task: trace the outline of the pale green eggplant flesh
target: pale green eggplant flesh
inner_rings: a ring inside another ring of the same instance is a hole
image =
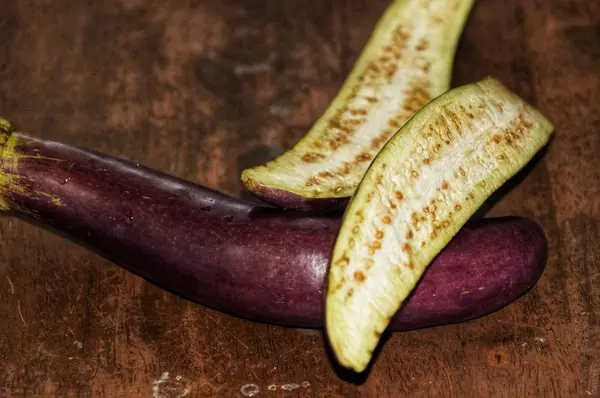
[[[416,285],[429,264],[492,193],[523,168],[548,141],[554,127],[541,113],[493,78],[486,79],[454,89],[428,103],[388,142],[372,162],[347,207],[330,263],[326,296],[325,319],[328,339],[337,360],[342,366],[361,372],[369,365],[373,352],[390,320]]]
[[[452,68],[457,45],[474,0],[394,0],[379,20],[354,67],[335,98],[309,131],[294,147],[266,164],[244,170],[241,179],[247,190],[266,201],[278,206],[300,210],[334,210],[345,207],[347,200],[353,193],[372,160],[387,141],[424,105],[450,88]]]

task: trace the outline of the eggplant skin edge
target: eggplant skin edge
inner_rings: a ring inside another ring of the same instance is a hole
[[[307,212],[313,215],[322,214],[342,214],[349,203],[350,197],[314,198],[308,198],[286,190],[261,184],[246,176],[242,176],[242,182],[249,193],[266,203],[277,207],[281,209]]]
[[[170,292],[207,307],[244,319],[289,327],[322,329],[326,276],[333,245],[341,223],[340,217],[313,215],[252,204],[193,183],[118,158],[59,142],[36,138],[16,131],[8,121],[0,119],[0,205],[3,209],[71,239],[129,271]],[[465,321],[492,313],[510,304],[533,286],[544,270],[547,256],[547,241],[542,228],[533,221],[518,217],[499,217],[468,222],[431,264],[410,296],[391,321],[388,331],[404,331]]]

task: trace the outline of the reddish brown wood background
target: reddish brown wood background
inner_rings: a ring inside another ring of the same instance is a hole
[[[549,237],[550,255],[544,276],[530,293],[502,311],[468,323],[393,335],[366,380],[348,380],[333,372],[319,333],[256,324],[229,317],[188,302],[158,288],[58,236],[15,219],[0,219],[0,396],[104,396],[111,397],[242,396],[242,386],[253,383],[261,390],[258,396],[481,397],[600,397],[600,33],[600,2],[587,0],[480,0],[468,21],[457,55],[453,86],[492,74],[538,107],[556,123],[557,135],[548,152],[519,185],[495,206],[492,215],[510,214],[531,217],[542,225]],[[107,152],[237,195],[244,195],[238,174],[245,167],[263,162],[291,145],[302,136],[336,93],[388,1],[384,0],[96,0],[2,0],[0,7],[0,112],[29,133]],[[287,392],[281,385],[309,383]]]

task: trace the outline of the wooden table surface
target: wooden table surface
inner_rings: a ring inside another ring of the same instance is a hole
[[[492,74],[544,112],[556,124],[556,137],[542,160],[488,214],[531,217],[545,229],[549,240],[549,260],[541,280],[528,294],[501,311],[471,322],[392,335],[367,378],[357,379],[335,373],[324,351],[322,333],[257,324],[215,312],[170,294],[56,234],[5,216],[0,221],[0,396],[235,397],[259,389],[259,397],[315,396],[424,397],[600,397],[600,26],[600,2],[587,0],[482,0],[477,3],[466,26],[456,57],[453,87]],[[336,94],[388,0],[109,0],[67,1],[3,0],[0,9],[0,113],[29,133],[117,155],[231,194],[246,196],[238,177],[242,169],[265,161],[297,142]]]

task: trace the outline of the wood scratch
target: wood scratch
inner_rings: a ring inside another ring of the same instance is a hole
[[[212,355],[205,360],[208,362],[212,361],[216,358],[221,357],[228,354],[226,351],[223,351],[216,354]]]
[[[452,380],[446,367],[442,361],[438,359],[437,361],[440,368],[444,374],[449,390],[450,394],[454,393],[453,392],[453,385]]]
[[[230,361],[227,366],[225,370],[227,371],[233,367],[234,368],[239,365],[245,362],[245,359],[241,359],[232,363]],[[214,374],[214,375],[207,379],[208,382],[212,382],[215,379],[223,374],[225,372],[222,370],[218,371]]]
[[[209,319],[216,325],[226,332],[227,333],[242,346],[247,350],[250,348],[245,344],[237,337],[218,322],[213,318],[206,313],[207,312],[203,310],[204,315]]]
[[[90,304],[92,308],[93,308],[96,313],[100,313],[99,309],[98,308],[90,298],[89,295],[85,294],[86,301],[87,300]]]
[[[94,303],[89,296],[90,295],[85,294],[85,297],[95,312],[94,316],[95,315],[103,314],[102,313],[98,307]],[[106,319],[102,319],[107,322],[116,330],[118,329],[118,326],[115,320],[109,317],[104,318]]]
[[[67,357],[55,354],[50,352],[45,348],[44,348],[43,344],[39,344],[37,348],[37,352],[45,355],[50,357],[63,358],[67,358]]]
[[[20,306],[20,301],[17,302],[17,307],[18,313],[25,327],[27,327],[27,324],[22,314]]]
[[[281,358],[288,359],[285,357],[287,357],[292,353],[296,352],[304,348],[312,343],[312,341],[307,341],[307,342],[297,347],[295,347],[287,351],[280,355]]]
[[[6,278],[8,282],[9,286],[9,293],[12,295],[14,295],[15,291],[15,288],[13,283],[9,276],[7,274]]]

